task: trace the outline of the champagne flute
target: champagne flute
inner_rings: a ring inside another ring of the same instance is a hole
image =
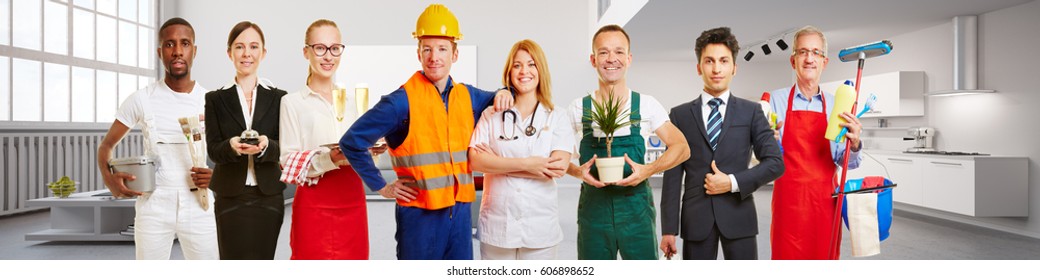
[[[368,85],[365,83],[358,83],[355,87],[355,102],[357,110],[358,116],[359,117],[365,113],[369,108],[369,94]]]
[[[346,105],[346,89],[341,87],[334,87],[332,94],[333,95],[334,111],[335,109],[336,118],[338,122],[342,122],[344,118],[345,109]]]

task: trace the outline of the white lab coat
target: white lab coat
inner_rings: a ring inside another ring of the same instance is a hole
[[[483,194],[478,221],[479,238],[481,242],[503,248],[545,248],[557,245],[563,238],[562,230],[559,222],[557,185],[555,180],[540,180],[508,176],[501,174],[485,174]],[[557,108],[551,112],[543,106],[537,106],[533,124],[537,131],[532,137],[524,134],[525,129],[531,122],[531,116],[525,119],[517,119],[514,126],[512,115],[504,112],[494,113],[489,109],[484,112],[474,131],[471,143],[471,148],[481,143],[489,145],[499,156],[511,158],[524,158],[532,156],[548,157],[552,151],[558,150],[573,153],[574,137],[570,129],[565,109]],[[518,135],[518,140],[504,141],[498,137],[511,138]],[[504,123],[502,115],[507,115]]]

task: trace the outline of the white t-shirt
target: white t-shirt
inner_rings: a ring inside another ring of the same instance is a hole
[[[644,139],[648,137],[664,124],[670,121],[668,113],[660,103],[652,96],[640,93],[640,104],[639,113],[641,118],[640,125],[640,134]],[[583,103],[584,96],[573,101],[569,107],[570,120],[573,132],[575,136],[575,144],[579,145],[584,135],[582,129]],[[614,137],[631,135],[629,126],[619,128],[615,133]],[[594,122],[593,124],[593,137],[605,137],[605,135]],[[632,98],[628,98],[623,108],[631,109],[631,99]],[[577,155],[579,150],[575,145],[575,155]],[[631,90],[629,90],[629,97],[631,97]],[[595,102],[595,96],[593,96]]]
[[[144,146],[146,154],[157,161],[156,183],[158,187],[167,186],[181,186],[185,184],[191,184],[190,174],[191,158],[186,146],[187,140],[177,119],[184,117],[199,116],[204,115],[205,95],[207,91],[196,82],[190,93],[178,93],[169,88],[162,79],[139,90],[128,97],[118,109],[115,116],[116,120],[130,128],[140,127],[145,137]],[[206,157],[204,152],[201,156]]]
[[[564,239],[559,219],[557,186],[555,180],[541,180],[509,176],[502,174],[484,174],[484,188],[478,224],[479,235],[481,242],[504,248],[544,248],[556,245]],[[553,151],[563,151],[573,153],[574,139],[567,121],[567,110],[558,107],[551,111],[540,105],[535,111],[533,118],[533,127],[537,129],[533,136],[527,136],[524,131],[532,121],[532,116],[522,119],[521,114],[512,115],[504,112],[516,112],[514,108],[509,111],[494,113],[492,108],[484,111],[473,132],[470,147],[474,147],[480,144],[487,144],[500,156],[508,158],[524,158],[534,156],[549,157]],[[516,140],[501,140],[500,136],[511,139],[516,135]]]

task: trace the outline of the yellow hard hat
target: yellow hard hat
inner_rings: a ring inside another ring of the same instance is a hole
[[[452,37],[455,41],[462,40],[462,35],[459,30],[458,20],[451,11],[441,4],[430,4],[419,17],[416,24],[416,31],[412,34],[414,38],[420,38],[424,36],[435,36]]]

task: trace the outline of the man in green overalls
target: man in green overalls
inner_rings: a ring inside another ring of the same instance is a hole
[[[599,75],[598,91],[575,101],[569,106],[571,121],[578,138],[581,167],[572,163],[567,173],[583,180],[578,209],[578,231],[577,246],[579,259],[616,259],[619,251],[623,259],[657,259],[656,216],[651,190],[647,179],[652,175],[671,168],[689,158],[689,149],[685,137],[670,121],[664,108],[655,98],[632,91],[626,86],[626,72],[631,60],[629,35],[618,25],[608,25],[598,29],[593,38],[593,52],[590,56],[590,62]],[[610,94],[630,111],[633,125],[618,129],[612,142],[612,156],[625,156],[624,178],[616,182],[600,182],[593,159],[608,157],[604,133],[592,125],[587,116],[591,113],[592,102],[604,102]],[[645,166],[646,140],[653,132],[662,140],[668,149],[656,160]]]

